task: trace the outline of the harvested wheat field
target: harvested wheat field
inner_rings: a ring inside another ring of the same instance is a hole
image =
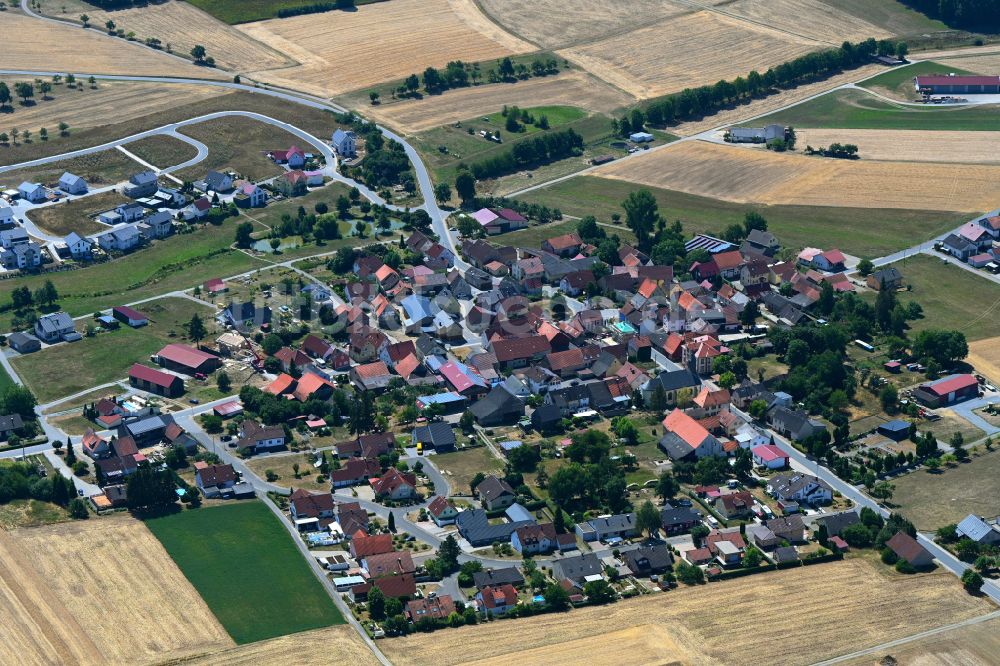
[[[838,9],[820,0],[738,0],[732,3],[723,3],[715,10],[733,18],[741,18],[751,22],[769,26],[799,37],[819,41],[826,47],[840,47],[844,40],[861,41],[870,37],[877,38],[889,36],[889,32],[858,17]]]
[[[721,15],[710,11],[700,11],[587,45],[561,50],[559,54],[608,82],[639,98],[653,97],[746,74],[752,69],[762,70],[826,46],[815,41],[786,34],[774,29]]]
[[[361,6],[352,12],[331,12],[251,23],[237,26],[238,30],[294,58],[301,65],[279,69],[253,72],[254,77],[268,83],[293,87],[320,95],[332,95],[423,72],[427,66],[441,67],[453,60],[478,61],[534,50],[531,45],[505,33],[480,14],[469,0],[394,0]]]
[[[638,664],[661,664],[676,661],[688,664],[805,664],[909,635],[939,625],[943,616],[952,623],[993,610],[987,601],[968,595],[950,572],[902,576],[881,565],[860,558],[770,573],[622,601],[612,605],[450,630],[447,642],[432,633],[382,641],[379,645],[395,665],[468,663],[484,654],[498,663],[564,663],[562,651],[564,647],[587,663],[604,664],[621,663],[623,654],[632,654],[629,630],[654,631],[658,637],[668,637],[665,651],[676,645],[675,654],[657,654],[657,647],[640,640]],[[609,640],[601,642],[590,641],[597,632]],[[778,599],[783,612],[773,612]],[[461,650],[448,648],[460,644]],[[719,612],[724,607],[734,612]]]
[[[37,19],[8,11],[0,15],[0,31],[4,36],[3,48],[0,52],[0,69],[75,71],[85,69],[87,73],[179,76],[195,78],[226,78],[225,74],[209,68],[198,67],[177,58],[129,43],[125,40],[109,37],[57,22]]]
[[[889,663],[899,666],[990,666],[997,663],[997,656],[1000,651],[1000,617],[974,624],[945,631],[898,646],[874,652],[873,654],[843,662],[847,666],[884,666]],[[888,655],[896,660],[892,662],[880,661]]]
[[[293,60],[238,31],[188,3],[177,0],[167,0],[166,2],[110,11],[104,11],[95,6],[88,6],[86,12],[92,25],[104,25],[107,20],[113,20],[118,28],[135,33],[138,40],[142,41],[150,37],[160,39],[164,47],[169,43],[174,52],[187,55],[196,44],[204,45],[208,53],[221,68],[236,71],[242,71],[252,64],[254,69],[266,69],[296,64]],[[80,13],[68,8],[66,13],[59,15],[76,20]]]
[[[699,120],[684,122],[668,128],[671,133],[682,136],[688,136],[719,127],[727,127],[734,124],[739,124],[743,119],[755,117],[777,111],[797,102],[836,89],[842,85],[854,82],[869,76],[883,72],[885,68],[881,65],[868,65],[863,67],[838,74],[823,80],[798,86],[760,99],[756,99],[746,104],[723,110]]]
[[[58,123],[65,122],[70,126],[70,132],[108,124],[109,119],[122,122],[216,96],[220,92],[204,85],[165,84],[142,82],[106,81],[97,81],[97,88],[93,89],[84,81],[75,89],[68,88],[65,84],[54,85],[49,100],[42,100],[37,91],[34,106],[25,106],[15,103],[13,113],[3,115],[4,124],[34,131],[45,126],[52,137],[56,136]],[[13,90],[13,82],[30,80],[30,77],[0,77]],[[135,100],[141,100],[141,104],[136,104]]]
[[[974,367],[976,371],[987,377],[995,384],[1000,384],[1000,337],[995,337],[968,342],[969,351],[966,361]],[[994,307],[1000,311],[1000,304]],[[1000,319],[1000,313],[995,316]]]
[[[466,119],[496,112],[505,105],[517,105],[521,108],[558,105],[579,107],[590,111],[607,113],[634,102],[633,98],[580,70],[562,70],[558,76],[534,78],[512,84],[480,86],[457,89],[444,95],[429,96],[421,100],[411,100],[372,107],[365,112],[377,120],[405,133],[415,133]]]
[[[950,211],[959,209],[976,212],[993,209],[1000,198],[1000,166],[842,160],[766,151],[693,140],[612,163],[595,171],[596,175],[740,203],[851,207],[869,207]]]
[[[111,517],[0,533],[0,650],[0,663],[22,665],[68,663],[81,664],[136,663],[187,655],[234,644],[163,548],[142,523],[124,514]]]
[[[564,48],[594,41],[635,30],[637,16],[646,24],[655,23],[682,14],[697,11],[681,2],[666,0],[480,0],[479,5],[490,18],[513,34],[544,48]]]
[[[348,664],[352,666],[377,666],[379,662],[354,629],[348,625],[339,625],[224,649],[175,662],[178,663],[208,666],[255,666],[259,664],[294,664],[298,666],[322,666],[330,664]]]
[[[856,144],[862,160],[887,160],[976,164],[1000,164],[1000,131],[928,131],[906,130],[840,129],[796,129],[798,146],[811,145],[815,147],[827,146],[835,142]]]

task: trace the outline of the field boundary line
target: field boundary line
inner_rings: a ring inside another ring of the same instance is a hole
[[[874,646],[869,648],[815,663],[811,666],[830,666],[857,658],[870,655],[924,638],[966,627],[971,626],[995,619],[1000,618],[1000,609],[987,614],[956,623],[946,625]]]

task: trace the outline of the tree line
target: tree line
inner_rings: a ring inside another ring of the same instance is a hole
[[[584,144],[583,137],[571,128],[559,131],[537,135],[517,143],[509,150],[501,154],[472,164],[470,170],[475,179],[480,180],[502,176],[525,168],[529,168],[578,154],[582,151]]]
[[[421,86],[429,94],[437,94],[453,88],[465,87],[478,84],[483,75],[478,63],[468,63],[459,60],[449,62],[444,69],[426,68],[421,76],[415,73],[408,76],[393,92],[393,97],[418,97]],[[496,68],[489,69],[485,75],[488,83],[513,82],[530,78],[559,74],[559,62],[552,57],[544,61],[536,57],[530,64],[516,63],[508,56],[498,60]],[[378,103],[379,93],[374,90],[370,95],[373,104]]]
[[[355,0],[337,0],[334,2],[321,2],[302,6],[283,8],[279,9],[276,14],[278,18],[284,18],[315,13],[322,13],[335,10],[350,9],[355,7]]]
[[[806,54],[767,70],[762,74],[754,70],[745,77],[738,77],[732,81],[722,80],[712,85],[690,88],[649,103],[638,116],[634,111],[619,127],[626,125],[633,131],[640,131],[644,121],[660,126],[710,115],[730,105],[769,95],[781,88],[786,89],[868,63],[875,55],[892,53],[904,58],[909,51],[905,42],[880,41],[870,38],[857,44],[845,41],[841,47]]]
[[[939,19],[950,27],[961,28],[976,31],[996,30],[1000,25],[1000,0],[899,0],[904,4],[932,18]]]

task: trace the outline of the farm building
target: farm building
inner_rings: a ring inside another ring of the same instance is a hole
[[[645,143],[654,141],[654,136],[650,133],[646,132],[635,132],[629,135],[629,139],[634,143]]]
[[[898,442],[908,438],[910,424],[906,421],[898,419],[879,425],[877,430],[879,434]]]
[[[979,386],[975,377],[970,374],[954,374],[930,383],[924,384],[914,389],[913,394],[916,400],[928,407],[935,408],[952,404],[967,399],[977,397],[979,390]]]
[[[917,92],[928,94],[1000,94],[1000,76],[962,76],[950,74],[952,75],[923,75],[915,77],[915,88]]]
[[[777,139],[785,139],[785,130],[784,126],[776,124],[772,124],[764,127],[730,127],[729,132],[730,141],[738,143],[765,143]]]
[[[181,377],[167,373],[137,363],[132,366],[129,372],[129,379],[130,385],[136,388],[167,397],[176,397],[184,393],[184,383]]]
[[[157,357],[159,363],[166,368],[191,374],[208,374],[222,365],[221,359],[215,355],[181,344],[171,344],[166,346],[158,352]]]
[[[142,313],[128,306],[119,306],[112,309],[112,313],[114,318],[134,328],[143,326],[149,323],[148,317]]]

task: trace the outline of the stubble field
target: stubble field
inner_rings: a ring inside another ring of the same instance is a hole
[[[331,664],[349,664],[353,666],[378,666],[379,662],[361,639],[353,627],[343,625],[310,631],[221,650],[182,661],[187,666],[257,666],[261,664],[294,664],[298,666],[325,666]]]
[[[911,209],[917,201],[923,210],[953,211],[957,209],[976,212],[993,209],[1000,196],[1000,167],[985,165],[963,165],[926,163],[850,161],[747,149],[699,141],[680,144],[610,164],[595,171],[596,175],[736,202],[822,206],[873,207]]]
[[[977,164],[1000,164],[1000,131],[929,131],[907,130],[843,129],[796,129],[798,146],[824,147],[836,142],[857,144],[861,160],[893,160],[902,161]]]
[[[993,518],[1000,515],[1000,451],[995,450],[935,474],[921,470],[894,479],[895,489],[892,502],[899,507],[898,511],[910,519],[919,530],[932,531],[949,524],[957,523],[970,514]],[[947,439],[940,434],[938,438]]]
[[[25,665],[61,663],[89,664],[140,663],[178,657],[234,645],[225,631],[152,534],[141,523],[126,515],[0,533],[0,662]]]
[[[977,371],[990,379],[995,384],[1000,383],[1000,336],[983,339],[969,342],[969,353],[966,360],[975,367]]]
[[[584,72],[577,70],[563,70],[558,76],[534,78],[512,84],[487,85],[458,89],[439,96],[428,96],[421,100],[412,100],[366,108],[364,113],[402,132],[411,134],[474,117],[494,113],[505,105],[516,105],[522,108],[559,105],[574,106],[597,112],[606,113],[632,103],[634,98]]]
[[[880,666],[885,663],[880,661],[887,656],[892,656],[898,666],[989,666],[996,663],[997,655],[1000,651],[1000,618],[995,618],[978,623],[946,631],[899,646],[879,651],[874,654],[844,662],[848,666]]]
[[[609,606],[573,610],[569,612],[453,630],[448,643],[462,646],[461,650],[446,649],[438,636],[423,634],[382,642],[382,649],[394,664],[519,663],[568,663],[567,654],[596,665],[621,663],[623,653],[630,655],[636,641],[637,664],[687,663],[692,664],[743,664],[762,663],[805,664],[908,635],[940,624],[943,616],[955,621],[989,612],[991,605],[965,593],[953,575],[941,572],[903,577],[864,559],[851,560],[771,573],[625,601]],[[636,637],[651,632],[653,641]],[[599,632],[605,640],[596,642],[592,637]],[[783,612],[773,613],[778,599]],[[905,605],[907,613],[898,612]]]
[[[107,20],[113,20],[117,27],[128,32],[135,32],[137,37],[141,41],[151,37],[160,39],[164,46],[170,44],[174,52],[187,56],[194,45],[203,45],[219,67],[235,71],[245,71],[250,64],[255,69],[266,69],[296,64],[293,60],[247,36],[188,3],[177,0],[167,0],[166,2],[110,11],[105,11],[88,4],[86,11],[92,25],[104,25]],[[67,12],[58,15],[76,20],[80,13],[68,8]]]
[[[354,12],[331,12],[258,22],[237,26],[243,33],[295,59],[301,65],[268,71],[263,67],[252,75],[265,82],[293,87],[320,95],[332,95],[423,72],[427,66],[441,67],[453,60],[480,61],[533,50],[531,45],[504,32],[474,8],[471,0],[395,0],[388,2],[360,6]]]
[[[29,129],[36,133],[38,128],[45,127],[49,130],[52,144],[63,140],[58,138],[58,124],[63,121],[69,125],[71,133],[85,129],[105,125],[110,117],[121,122],[205,99],[219,93],[210,87],[194,85],[170,85],[142,82],[117,82],[99,81],[95,90],[84,81],[78,80],[79,86],[72,90],[64,84],[54,86],[49,99],[43,101],[36,90],[35,105],[23,106],[19,103],[14,104],[14,112],[2,115],[5,132],[15,126],[22,130]],[[30,81],[31,77],[0,77],[12,91],[16,81]],[[0,54],[0,63],[5,61]]]
[[[77,71],[83,66],[89,73],[180,76],[195,78],[222,78],[224,74],[213,69],[200,67],[152,50],[132,45],[121,39],[107,37],[57,22],[45,21],[8,11],[0,15],[0,29],[4,36],[4,46],[0,54],[0,69]]]

